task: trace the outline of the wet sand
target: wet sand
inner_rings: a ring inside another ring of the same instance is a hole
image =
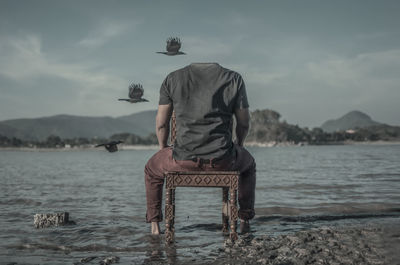
[[[400,264],[400,256],[398,253],[400,249],[400,223],[392,226],[377,227],[373,226],[332,228],[328,227],[298,232],[293,234],[277,236],[277,237],[264,236],[254,237],[250,235],[243,235],[238,241],[233,244],[228,240],[223,248],[217,249],[220,253],[211,264],[272,264],[276,265],[281,264],[292,265],[309,264],[382,264]],[[203,264],[200,262],[194,262],[197,264]]]

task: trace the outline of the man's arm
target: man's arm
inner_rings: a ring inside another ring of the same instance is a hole
[[[167,144],[169,135],[170,125],[170,121],[172,113],[172,104],[169,104],[165,105],[160,105],[158,106],[158,110],[156,118],[156,133],[159,144],[160,149],[162,149],[168,146]]]
[[[247,108],[242,108],[240,109],[236,109],[235,112],[235,117],[237,122],[236,129],[237,144],[240,146],[243,146],[244,141],[248,133],[250,125],[250,118],[249,109]]]

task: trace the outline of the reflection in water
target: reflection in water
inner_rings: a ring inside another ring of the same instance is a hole
[[[145,242],[147,245],[146,256],[143,263],[145,264],[149,264],[166,261],[170,264],[176,264],[177,260],[177,252],[175,244],[166,245],[164,236],[149,235],[144,237]]]
[[[168,246],[167,245],[165,251],[167,255],[167,259],[169,264],[176,264],[177,260],[177,252],[175,244],[172,244]]]
[[[145,264],[148,263],[160,261],[164,259],[163,250],[161,244],[161,236],[154,236],[150,235],[144,238],[147,239],[146,245],[147,243],[146,257],[144,261]]]

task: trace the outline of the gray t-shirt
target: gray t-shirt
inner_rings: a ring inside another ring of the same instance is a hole
[[[173,157],[177,160],[186,160],[198,158],[209,159],[214,159],[222,157],[231,153],[233,149],[232,136],[232,120],[235,109],[248,108],[248,104],[245,85],[241,76],[236,72],[222,67],[216,63],[194,63],[169,74],[164,81],[161,87],[159,105],[172,104],[176,115],[176,138],[173,149]]]

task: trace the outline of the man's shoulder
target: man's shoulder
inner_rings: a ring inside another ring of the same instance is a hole
[[[222,71],[233,78],[237,79],[241,79],[242,78],[241,74],[234,70],[221,66],[220,66]]]

